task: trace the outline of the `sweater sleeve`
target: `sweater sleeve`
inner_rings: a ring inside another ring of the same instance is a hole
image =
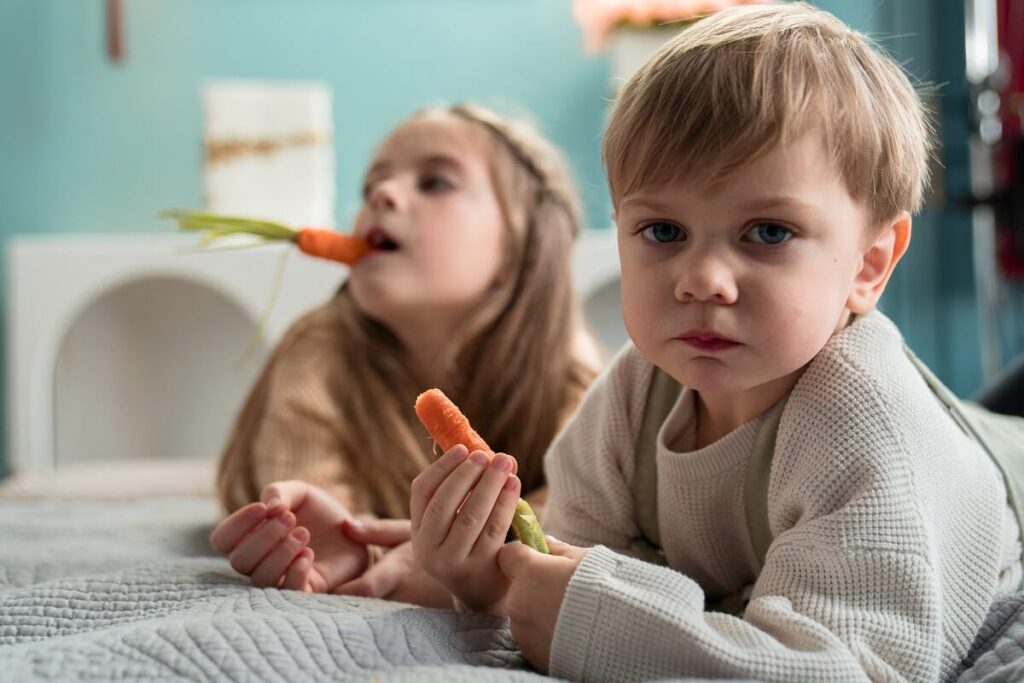
[[[947,421],[922,419],[909,404],[883,401],[866,381],[856,383],[863,391],[835,391],[835,366],[794,391],[783,416],[769,488],[769,518],[775,536],[743,617],[704,611],[705,595],[697,582],[672,569],[651,565],[602,547],[593,548],[579,565],[569,584],[558,617],[551,650],[550,674],[578,681],[621,681],[686,676],[753,678],[762,681],[850,681],[883,680],[936,681],[954,671],[988,608],[997,562],[1000,503],[990,470],[972,459],[971,450],[943,447],[957,440]],[[928,459],[950,452],[942,468]],[[895,385],[904,380],[893,372]]]
[[[600,546],[591,550],[575,572],[563,601],[552,644],[550,674],[575,681],[629,681],[684,676],[747,678],[763,681],[796,681],[939,680],[940,662],[936,645],[941,636],[939,620],[940,602],[933,575],[923,557],[896,552],[870,553],[854,558],[843,557],[838,550],[817,544],[812,548],[795,545],[773,554],[755,588],[755,594],[743,617],[704,611],[705,596],[697,582],[674,570],[649,564]],[[877,601],[878,590],[886,597],[881,605]]]
[[[552,444],[545,459],[545,470],[549,494],[542,525],[546,532],[568,543],[587,546],[600,544],[625,551],[639,534],[634,511],[633,496],[630,486],[633,475],[633,451],[653,367],[643,359],[632,345],[627,345],[592,385],[585,395],[578,411]]]

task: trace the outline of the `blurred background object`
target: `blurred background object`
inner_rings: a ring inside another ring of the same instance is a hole
[[[1024,325],[1020,295],[1024,279],[1024,0],[965,0],[965,67],[970,93],[970,142],[971,212],[982,377],[987,381],[994,381],[1006,362],[1007,355],[1021,350]]]
[[[335,186],[333,124],[330,88],[324,84],[234,80],[208,82],[202,88],[204,130],[203,184],[206,210],[214,213],[250,216],[303,226],[327,226],[335,223]]]
[[[581,28],[585,49],[594,55],[607,48],[609,53],[611,86],[616,90],[669,39],[695,20],[714,12],[735,5],[771,3],[775,0],[572,0],[573,17]]]
[[[272,288],[280,254],[272,249],[186,254],[155,215],[161,208],[217,206],[229,195],[277,202],[288,184],[267,179],[290,164],[271,154],[258,192],[217,178],[206,159],[232,149],[230,140],[264,140],[309,156],[297,176],[302,206],[287,206],[345,230],[360,201],[361,175],[378,139],[413,110],[441,103],[474,100],[514,115],[527,115],[566,152],[579,183],[589,229],[574,261],[576,283],[587,299],[587,315],[610,348],[624,340],[618,309],[617,262],[599,151],[600,135],[616,79],[615,37],[627,32],[609,27],[608,51],[589,53],[571,0],[0,0],[0,230],[7,256],[0,264],[6,424],[0,468],[149,457],[214,459],[246,386],[284,322],[322,301],[344,277],[344,271],[297,255],[290,257],[267,335],[248,364],[236,364]],[[922,83],[942,84],[929,96],[941,140],[932,194],[915,224],[914,243],[884,297],[882,307],[898,323],[915,351],[959,395],[971,395],[1023,348],[1020,285],[1006,243],[1020,249],[1018,220],[1000,218],[1020,197],[1020,150],[1021,0],[883,0],[869,3],[822,0],[814,3],[881,42]],[[307,88],[285,124],[258,124],[288,88]],[[237,108],[226,99],[233,84],[268,94]],[[30,428],[47,430],[42,452],[14,434]],[[989,151],[990,185],[981,185],[978,149]],[[979,228],[977,215],[992,212],[989,228]],[[200,351],[183,353],[188,338]],[[98,274],[89,284],[75,274]],[[302,216],[278,217],[295,224]]]

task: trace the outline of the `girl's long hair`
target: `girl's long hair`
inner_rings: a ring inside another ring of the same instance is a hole
[[[563,421],[570,415],[597,371],[593,342],[583,323],[581,308],[572,290],[570,262],[572,244],[580,229],[580,206],[568,169],[559,152],[529,125],[508,120],[481,106],[462,104],[448,108],[424,110],[413,116],[449,115],[483,128],[491,148],[491,177],[504,219],[506,240],[502,273],[465,326],[454,333],[452,361],[443,390],[465,413],[473,425],[494,450],[516,456],[524,494],[544,485],[542,457]],[[326,368],[328,387],[340,417],[330,426],[351,481],[362,484],[370,510],[355,510],[385,517],[408,517],[410,483],[433,459],[433,444],[411,410],[417,394],[428,388],[417,378],[400,340],[388,328],[359,311],[347,286],[343,284],[333,302],[340,324],[337,362]],[[239,431],[245,423],[255,433],[264,400],[259,398],[261,378],[243,409],[221,463],[218,479],[221,498],[230,510],[246,502],[237,499],[238,480],[246,477],[252,450]],[[260,494],[249,490],[250,501]]]

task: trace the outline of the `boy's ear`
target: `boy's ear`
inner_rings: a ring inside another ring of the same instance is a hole
[[[897,264],[905,253],[910,243],[912,221],[908,212],[903,211],[875,235],[873,240],[864,251],[861,269],[856,275],[847,303],[847,308],[853,313],[862,314],[871,310],[880,298]]]

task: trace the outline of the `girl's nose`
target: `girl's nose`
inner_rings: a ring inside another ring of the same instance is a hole
[[[694,255],[695,257],[687,260],[677,280],[674,296],[681,302],[692,302],[713,303],[725,305],[735,303],[738,293],[736,279],[731,267],[720,259],[709,255]]]
[[[401,192],[396,179],[385,179],[374,183],[366,202],[373,208],[379,210],[383,209],[396,210],[402,205]]]

